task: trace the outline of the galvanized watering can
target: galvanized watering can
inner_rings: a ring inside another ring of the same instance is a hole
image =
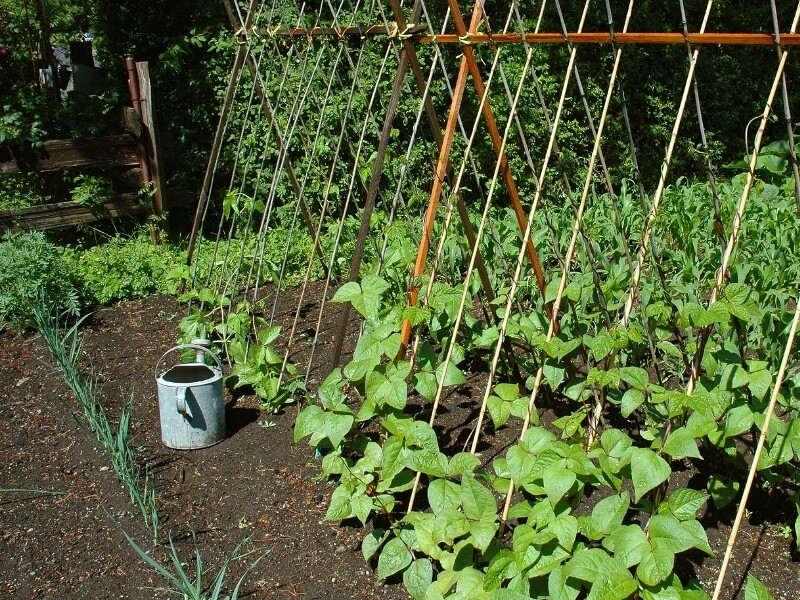
[[[226,435],[226,428],[222,378],[222,364],[218,357],[206,347],[196,343],[175,346],[163,354],[156,365],[155,375],[158,388],[160,419],[163,444],[173,449],[196,449],[211,446],[223,440]],[[164,372],[158,371],[162,362],[170,353],[188,348],[195,349],[197,358],[196,362],[175,365]],[[205,364],[205,354],[210,355],[216,364],[216,368]]]

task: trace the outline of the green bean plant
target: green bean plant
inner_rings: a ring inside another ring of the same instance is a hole
[[[603,600],[684,598],[698,600],[710,597],[698,582],[680,578],[675,564],[689,550],[714,556],[700,519],[710,499],[718,508],[734,500],[748,465],[742,440],[754,440],[761,431],[787,329],[799,262],[789,240],[799,226],[787,164],[770,158],[759,171],[734,267],[713,305],[707,301],[722,254],[707,184],[681,182],[667,189],[653,235],[658,256],[644,272],[631,318],[624,324],[618,319],[633,280],[628,257],[641,243],[643,210],[625,187],[615,199],[597,195],[583,222],[591,249],[570,265],[559,334],[548,337],[545,303],[554,299],[560,274],[556,260],[545,259],[550,284],[543,298],[524,298],[505,331],[514,350],[517,372],[502,362],[486,403],[493,428],[523,431],[516,442],[492,460],[466,452],[446,455],[425,415],[439,388],[465,384],[464,365],[474,369],[498,340],[499,330],[475,314],[477,288],[469,287],[461,328],[452,339],[464,284],[418,278],[421,301],[411,308],[390,281],[397,279],[391,269],[341,286],[332,301],[351,303],[364,319],[364,328],[350,362],[330,374],[296,420],[295,441],[305,439],[322,454],[322,475],[335,484],[326,518],[374,523],[362,546],[366,560],[375,562],[379,579],[400,576],[413,598]],[[800,378],[793,371],[778,394],[777,418],[769,426],[765,451],[757,467],[760,483],[798,505]],[[742,188],[741,175],[717,183],[723,223],[729,222]],[[402,352],[401,325],[409,319],[420,342],[412,358]],[[689,488],[677,485],[672,474],[687,465],[697,470],[702,482]],[[537,404],[543,397],[559,413],[550,427],[539,426]],[[572,227],[567,209],[548,215],[557,232]],[[686,375],[696,354],[702,369],[691,393],[686,390]],[[769,597],[754,579],[748,583],[748,596]],[[787,271],[768,279],[763,273],[775,262]],[[543,382],[535,403],[531,396],[539,368]],[[533,223],[537,238],[549,226],[541,218]],[[779,143],[766,149],[778,156],[784,149]]]
[[[182,296],[183,301],[194,300],[195,304],[190,306],[188,315],[179,322],[180,337],[178,342],[187,343],[199,338],[212,340],[212,346],[231,366],[231,372],[224,378],[225,385],[232,389],[251,388],[260,399],[263,408],[274,412],[294,401],[305,388],[295,366],[289,362],[284,365],[282,356],[272,347],[281,334],[281,326],[270,325],[265,318],[253,314],[253,307],[248,301],[239,302],[232,310],[230,298],[203,289],[193,290]]]

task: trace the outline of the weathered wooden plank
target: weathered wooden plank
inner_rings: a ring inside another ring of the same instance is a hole
[[[156,215],[161,215],[166,202],[162,176],[164,170],[157,140],[157,130],[155,113],[148,62],[136,62],[136,68],[139,84],[141,115],[144,132],[147,136],[147,147],[150,164],[151,178],[153,186],[153,210]]]
[[[135,215],[144,214],[146,208],[137,193],[127,193],[105,199],[101,209],[94,213],[86,207],[73,201],[41,205],[19,209],[0,211],[0,230],[20,231],[25,230],[46,230],[64,228],[80,224],[127,215]],[[186,205],[194,201],[194,195],[187,192],[172,192],[169,197],[169,207],[173,208]]]
[[[111,166],[122,167],[139,165],[136,141],[131,135],[119,135],[95,138],[52,140],[45,142],[43,150],[32,150],[21,153],[15,152],[6,146],[0,154],[0,174],[16,173],[28,171],[36,171],[45,172],[77,167]]]

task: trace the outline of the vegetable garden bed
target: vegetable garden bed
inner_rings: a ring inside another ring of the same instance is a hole
[[[151,369],[162,352],[174,343],[181,312],[170,297],[155,297],[99,309],[84,326],[85,360],[101,369],[102,397],[114,416],[125,398],[134,393],[133,443],[155,469],[163,539],[169,532],[192,573],[193,532],[205,566],[216,569],[241,541],[250,535],[249,547],[257,553],[229,565],[228,590],[258,554],[270,552],[248,575],[241,592],[267,598],[407,598],[395,575],[387,585],[377,585],[375,573],[365,564],[360,549],[363,531],[351,522],[325,522],[331,488],[318,480],[320,461],[306,444],[292,445],[292,431],[297,410],[289,405],[280,415],[261,410],[254,396],[227,397],[230,436],[222,444],[196,452],[171,451],[160,445],[156,391]],[[148,534],[90,433],[71,415],[76,406],[38,335],[16,336],[7,331],[0,334],[1,443],[3,488],[0,515],[0,588],[8,598],[165,597],[164,583],[125,542],[123,529],[147,549]],[[800,569],[790,526],[793,508],[776,496],[760,492],[752,500],[738,540],[725,593],[744,599],[743,583],[747,571],[765,583],[777,600],[800,598]],[[466,382],[449,389],[436,428],[442,450],[450,455],[462,450],[475,419],[475,397],[481,395],[486,373],[465,369]],[[717,509],[710,503],[698,514],[716,558],[695,550],[677,555],[675,569],[684,582],[695,578],[707,589],[712,588],[736,508]],[[686,460],[675,465],[670,489],[691,485],[702,488],[712,465]],[[506,450],[516,437],[509,429],[489,430],[479,445],[479,458],[486,465]],[[299,331],[315,328],[320,284],[311,284]],[[296,292],[284,292],[285,305],[279,312],[277,322],[289,326]],[[540,425],[550,430],[560,407],[543,408]],[[581,506],[578,516],[591,514],[602,494],[591,494]],[[424,419],[423,403],[411,398],[408,411]],[[300,345],[291,359],[301,366],[309,347]],[[337,315],[332,311],[321,330],[332,329]],[[163,545],[151,551],[158,558],[167,558]],[[742,438],[745,457],[750,439]]]

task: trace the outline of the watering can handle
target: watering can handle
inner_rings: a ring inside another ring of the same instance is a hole
[[[157,379],[164,373],[159,373],[159,367],[164,358],[169,354],[177,350],[188,349],[201,350],[209,354],[215,362],[221,374],[223,371],[223,367],[221,362],[217,355],[207,348],[206,347],[194,344],[181,344],[183,345],[178,345],[166,351],[156,363],[155,372],[155,379]]]
[[[187,387],[181,387],[176,389],[176,407],[179,413],[183,414],[187,419],[192,419],[192,415],[188,407],[186,400]]]

